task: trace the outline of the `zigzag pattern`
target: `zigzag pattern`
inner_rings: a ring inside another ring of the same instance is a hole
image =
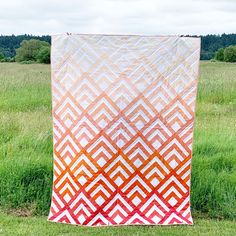
[[[173,37],[131,36],[79,35],[58,35],[52,37],[52,76],[54,151],[54,178],[51,208],[49,216],[50,221],[92,226],[105,225],[121,225],[144,224],[149,225],[192,224],[192,219],[190,211],[190,178],[194,116],[199,58],[200,40],[195,38]]]

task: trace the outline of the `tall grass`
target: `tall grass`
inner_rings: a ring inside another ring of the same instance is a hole
[[[2,208],[20,210],[24,215],[26,211],[29,214],[47,214],[50,203],[50,199],[52,183],[52,132],[51,111],[50,76],[49,66],[42,65],[1,64],[0,67],[0,159],[0,204]]]
[[[30,214],[47,214],[49,209],[52,181],[52,144],[51,115],[50,72],[49,65],[22,65],[14,63],[12,64],[0,64],[0,205],[2,209],[26,212]],[[194,150],[192,168],[191,202],[194,215],[202,215],[210,217],[231,219],[236,217],[236,90],[236,64],[202,62],[200,72],[196,121],[194,140]]]
[[[201,65],[198,91],[196,121],[195,127],[192,170],[191,201],[194,213],[206,214],[210,217],[225,218],[232,219],[236,217],[236,64],[202,62]]]

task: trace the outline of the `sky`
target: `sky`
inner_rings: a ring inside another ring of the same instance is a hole
[[[63,33],[67,32],[72,33],[120,34],[170,35],[200,35],[230,33],[236,33],[236,0],[0,0],[0,34],[6,35],[13,34],[31,34],[38,35]]]

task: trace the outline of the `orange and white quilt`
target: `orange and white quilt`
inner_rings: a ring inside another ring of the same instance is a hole
[[[77,34],[64,34],[52,36],[52,82],[53,116],[54,160],[54,175],[52,201],[49,217],[50,221],[90,226],[109,225],[131,225],[135,224],[152,225],[193,224],[190,209],[190,181],[193,131],[200,48],[200,38],[170,36],[81,35]]]

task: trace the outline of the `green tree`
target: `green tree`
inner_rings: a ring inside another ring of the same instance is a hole
[[[221,49],[217,49],[219,50],[215,53],[214,58],[219,61],[224,61],[224,48],[219,48]]]
[[[41,63],[49,64],[50,62],[50,46],[42,46],[39,51],[37,55],[37,61]]]
[[[224,54],[224,61],[229,62],[236,62],[236,46],[230,46],[226,48],[225,47]]]
[[[32,39],[30,40],[23,40],[21,43],[19,48],[17,49],[16,50],[16,55],[15,59],[17,62],[30,61],[37,61],[38,52],[39,53],[41,48],[45,46],[50,47],[50,44],[44,41],[41,41],[36,39]]]

